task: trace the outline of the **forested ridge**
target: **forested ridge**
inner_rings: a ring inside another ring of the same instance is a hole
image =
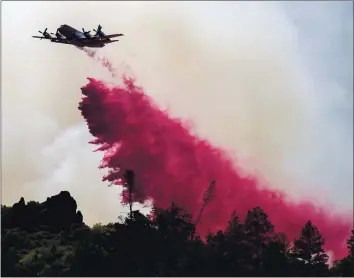
[[[1,211],[2,220],[1,251],[1,276],[8,276],[354,276],[354,229],[347,242],[348,256],[329,266],[329,258],[323,248],[324,241],[320,232],[310,220],[304,224],[300,237],[296,239],[287,239],[285,235],[274,232],[274,227],[260,206],[250,210],[242,222],[236,211],[231,215],[229,222],[225,224],[225,229],[214,234],[209,233],[203,241],[195,230],[195,223],[183,209],[174,204],[167,210],[153,208],[153,217],[146,217],[138,211],[132,211],[125,219],[117,217],[117,222],[105,225],[97,224],[92,227],[86,226],[82,213],[78,211],[76,202],[67,191],[63,191],[41,203],[30,201],[26,203],[23,198],[12,206],[2,206]]]

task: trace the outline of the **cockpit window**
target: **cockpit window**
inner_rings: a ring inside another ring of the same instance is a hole
[[[80,32],[76,31],[75,33],[78,38],[86,38],[85,35]]]

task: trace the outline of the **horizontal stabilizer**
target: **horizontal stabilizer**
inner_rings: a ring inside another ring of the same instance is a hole
[[[108,44],[106,43],[111,43],[119,41],[120,40],[112,40],[104,43]]]
[[[33,38],[46,39],[53,39],[51,38],[45,37],[41,36],[43,37],[39,36],[32,36]]]
[[[104,38],[112,38],[122,36],[124,36],[124,34],[112,34],[110,35],[105,35]]]

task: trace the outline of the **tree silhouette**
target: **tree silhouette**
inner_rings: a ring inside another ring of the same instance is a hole
[[[347,247],[349,252],[348,256],[344,258],[341,260],[335,261],[334,266],[331,270],[332,277],[333,276],[339,277],[337,276],[346,277],[353,277],[354,275],[354,228],[350,237],[347,241]]]
[[[267,246],[264,251],[263,259],[262,264],[262,274],[265,276],[290,276],[291,272],[290,267],[290,263],[288,253],[290,244],[285,234],[279,233],[281,234],[275,234],[269,241]]]
[[[245,226],[240,220],[239,216],[238,216],[235,211],[232,214],[224,233],[226,240],[227,251],[224,253],[224,257],[228,262],[229,274],[233,276],[239,273],[246,275],[248,270],[244,268],[249,260],[250,245],[247,242],[245,231]]]
[[[353,258],[354,258],[354,230],[353,228],[351,236],[348,240],[347,243],[347,247],[349,252],[349,256]]]
[[[284,234],[274,232],[274,227],[263,210],[257,207],[247,212],[243,222],[234,211],[224,230],[195,237],[195,223],[192,223],[192,217],[174,203],[168,209],[154,208],[150,216],[146,216],[131,208],[129,216],[121,221],[105,225],[99,224],[89,227],[83,223],[83,216],[77,209],[76,202],[67,191],[49,198],[44,203],[32,202],[26,203],[23,198],[11,207],[2,206],[2,234],[1,238],[2,250],[2,275],[15,277],[32,276],[104,276],[108,277],[127,276],[296,276],[354,276],[353,248],[354,231],[347,242],[349,256],[335,263],[329,272],[327,262],[328,258],[323,249],[324,240],[316,227],[309,221],[301,231],[301,236],[290,243]],[[212,190],[207,190],[204,197],[210,199]]]
[[[293,262],[296,268],[298,268],[299,273],[297,274],[300,276],[325,276],[328,272],[328,256],[325,252],[323,247],[324,243],[324,240],[316,227],[312,223],[310,220],[305,225],[302,231],[300,238],[294,241],[294,246],[292,249],[293,258],[294,258]]]
[[[249,259],[248,257],[249,264],[251,264],[254,270],[254,275],[259,276],[262,270],[262,261],[264,256],[264,252],[266,249],[271,239],[274,234],[274,228],[273,224],[269,221],[268,217],[264,211],[259,207],[257,207],[247,213],[244,226],[244,232],[248,243],[249,249]]]
[[[197,217],[195,224],[196,227],[198,223],[199,222],[203,212],[205,208],[213,198],[214,197],[215,185],[215,181],[213,180],[209,185],[205,192],[204,192],[202,201],[203,201],[201,209]]]
[[[134,188],[134,172],[131,170],[129,169],[125,171],[124,177],[125,181],[128,188],[128,200],[130,212],[130,218],[134,217],[133,216],[132,214],[133,212],[132,208],[133,204],[133,196],[132,196]]]

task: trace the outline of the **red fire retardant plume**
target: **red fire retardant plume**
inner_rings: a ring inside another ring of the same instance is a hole
[[[124,84],[114,88],[109,88],[102,82],[89,78],[89,83],[81,89],[84,96],[79,107],[92,135],[97,138],[91,143],[100,145],[99,150],[105,152],[101,168],[110,168],[109,172],[104,179],[120,186],[126,169],[132,169],[135,173],[134,200],[140,202],[150,198],[157,207],[164,208],[169,207],[173,201],[196,217],[201,209],[203,194],[211,181],[216,181],[214,198],[206,208],[198,225],[198,232],[205,235],[210,230],[214,232],[219,229],[224,229],[233,211],[236,210],[238,215],[244,216],[248,210],[258,206],[265,210],[277,231],[286,233],[290,240],[299,236],[303,227],[309,219],[319,228],[326,241],[325,246],[327,250],[332,250],[336,258],[343,258],[346,254],[345,241],[349,237],[352,224],[348,219],[344,220],[340,215],[334,216],[329,212],[315,207],[309,203],[295,204],[285,200],[274,191],[258,188],[256,179],[242,177],[226,153],[206,141],[195,136],[179,120],[169,117],[167,113],[160,110],[143,91],[141,88],[135,87],[132,80],[124,79]],[[127,198],[126,189],[122,198]]]
[[[81,50],[89,57],[97,61],[112,74],[112,77],[116,77],[116,73],[114,68],[112,64],[106,57],[97,55],[97,52],[94,50],[84,47],[76,47]]]

